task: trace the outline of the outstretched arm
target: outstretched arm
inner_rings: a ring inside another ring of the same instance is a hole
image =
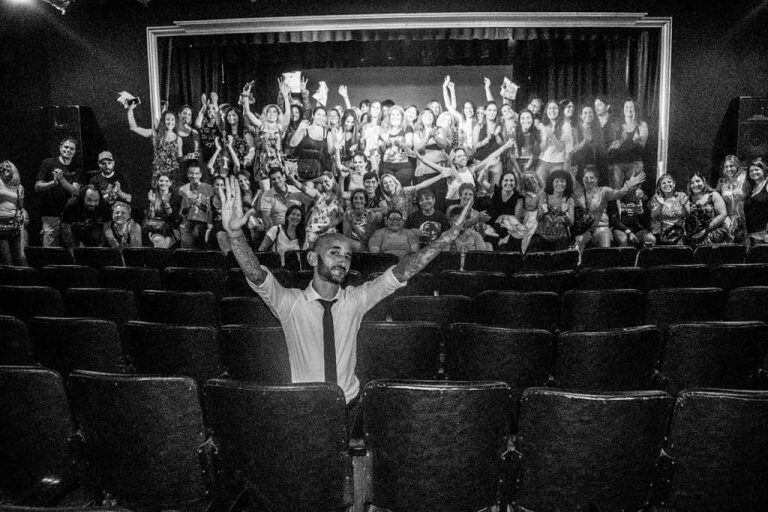
[[[451,229],[444,232],[437,240],[418,252],[407,255],[394,267],[393,272],[395,276],[402,284],[424,268],[433,259],[441,252],[448,249],[453,241],[459,236],[462,227],[468,217],[472,207],[471,201],[464,208]]]
[[[261,266],[257,258],[248,244],[242,230],[255,210],[251,209],[243,215],[241,191],[235,176],[229,176],[225,181],[225,190],[219,190],[219,196],[222,204],[221,213],[223,226],[229,237],[232,251],[246,278],[253,283],[259,285],[265,281],[267,273]]]

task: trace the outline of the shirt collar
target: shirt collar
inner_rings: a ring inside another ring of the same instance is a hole
[[[306,301],[315,301],[323,299],[315,289],[312,285],[314,278],[309,284],[303,291]],[[331,300],[338,300],[340,297],[342,289],[340,285],[337,293]]]

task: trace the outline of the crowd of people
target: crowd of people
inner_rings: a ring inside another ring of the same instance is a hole
[[[466,204],[472,203],[471,224],[452,244],[451,250],[539,251],[617,245],[765,243],[768,214],[765,161],[758,158],[745,167],[732,155],[725,158],[719,182],[711,185],[697,172],[684,187],[678,187],[672,175],[662,174],[649,194],[643,191],[645,151],[649,129],[632,98],[620,102],[621,114],[614,114],[610,99],[598,95],[578,106],[572,101],[531,99],[524,109],[515,110],[517,85],[504,77],[495,100],[490,79],[484,79],[485,102],[457,101],[454,83],[446,76],[442,86],[443,101],[431,100],[422,108],[412,103],[364,99],[354,106],[345,85],[337,88],[344,105],[327,105],[328,90],[324,83],[311,98],[305,79],[296,95],[285,82],[279,81],[278,101],[255,112],[252,83],[246,84],[236,102],[224,103],[215,92],[203,95],[197,112],[190,106],[164,111],[152,128],[140,127],[135,117],[136,102],[126,105],[130,131],[150,140],[154,151],[146,209],[133,215],[133,197],[109,150],[98,154],[99,171],[89,181],[73,163],[78,141],[69,137],[60,142],[59,155],[42,161],[34,188],[40,204],[42,245],[73,249],[79,246],[190,248],[230,251],[222,224],[220,194],[228,176],[236,176],[249,220],[245,232],[253,250],[308,249],[322,233],[339,232],[351,240],[353,250],[390,253],[402,257],[436,240]],[[0,162],[0,264],[21,264],[26,237],[25,193],[13,162]]]

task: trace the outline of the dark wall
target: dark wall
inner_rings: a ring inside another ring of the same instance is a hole
[[[109,146],[125,169],[143,173],[151,159],[150,143],[128,131],[124,110],[116,101],[117,93],[123,89],[148,97],[146,26],[171,24],[174,20],[218,18],[369,13],[382,4],[344,0],[333,2],[280,1],[252,3],[246,0],[150,0],[147,9],[134,0],[78,0],[63,18],[42,7],[35,13],[3,2],[0,8],[0,54],[3,82],[0,107],[17,124],[1,128],[0,158],[9,157],[33,168],[31,139],[21,131],[41,104],[88,104],[96,114]],[[762,0],[746,0],[733,4],[682,0],[677,2],[628,0],[620,1],[587,1],[523,0],[516,2],[489,0],[462,1],[458,0],[424,0],[417,4],[410,1],[392,0],[382,9],[386,12],[409,12],[508,11],[551,11],[570,12],[605,11],[646,12],[652,16],[673,16],[672,82],[669,171],[683,179],[696,170],[709,168],[714,140],[730,100],[739,95],[768,96],[768,39],[764,31],[768,18],[766,10],[755,10]],[[138,116],[146,125],[148,112],[145,107]]]

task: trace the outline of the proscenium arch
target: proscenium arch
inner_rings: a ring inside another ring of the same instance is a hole
[[[476,12],[472,13],[426,13],[370,14],[331,16],[312,16],[175,21],[174,25],[147,27],[147,52],[149,75],[150,106],[154,119],[160,118],[160,79],[158,45],[159,39],[164,37],[254,33],[307,32],[313,31],[419,29],[470,28],[621,28],[656,29],[660,30],[659,45],[659,101],[657,157],[657,177],[667,170],[671,73],[672,17],[649,17],[644,13],[554,13],[532,12],[525,13],[501,12]]]

